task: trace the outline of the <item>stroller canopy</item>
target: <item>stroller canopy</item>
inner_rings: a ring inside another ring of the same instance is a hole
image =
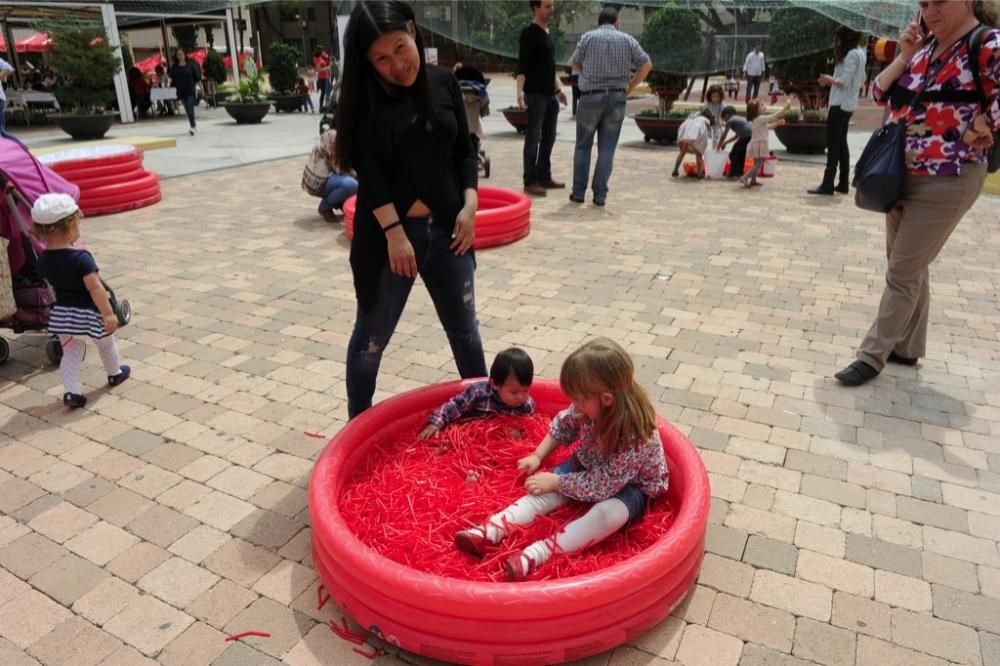
[[[15,189],[31,204],[43,193],[67,193],[75,200],[79,200],[79,188],[63,178],[37,160],[21,142],[7,136],[0,136],[0,172],[3,192],[0,196],[0,236],[9,239],[8,256],[12,275],[17,275],[24,267],[28,260],[22,231],[14,217],[15,211],[26,225],[30,220],[30,210],[25,205],[16,203],[12,197],[6,196],[9,188]],[[35,242],[36,253],[42,246]]]

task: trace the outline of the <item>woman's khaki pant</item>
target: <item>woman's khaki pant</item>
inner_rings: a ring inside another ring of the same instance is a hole
[[[929,305],[930,299],[928,267],[943,247],[953,230],[980,194],[987,173],[985,164],[964,164],[960,176],[905,176],[903,197],[895,209],[886,215],[886,236],[888,263],[885,288],[876,319],[859,348],[858,359],[881,371],[891,351],[905,358],[925,357]]]

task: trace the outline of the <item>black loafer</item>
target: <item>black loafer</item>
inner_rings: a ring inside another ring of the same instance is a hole
[[[865,362],[858,360],[852,363],[847,367],[833,375],[838,381],[847,386],[859,386],[876,377],[880,372]]]
[[[831,188],[826,188],[821,186],[817,188],[807,190],[808,194],[823,195],[833,195],[835,191]]]
[[[916,358],[909,358],[896,354],[893,350],[890,354],[887,360],[888,362],[908,366],[915,366],[919,360]]]
[[[839,185],[835,188],[836,192],[843,194],[848,194],[849,192],[849,185],[847,184],[841,184],[843,185]]]

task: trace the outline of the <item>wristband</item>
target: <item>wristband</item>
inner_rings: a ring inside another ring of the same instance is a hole
[[[382,228],[384,234],[394,228],[403,224],[402,220],[398,220]]]

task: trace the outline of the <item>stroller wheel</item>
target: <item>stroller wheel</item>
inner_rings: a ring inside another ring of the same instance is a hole
[[[119,325],[124,326],[130,322],[131,316],[131,307],[127,299],[123,299],[116,303],[114,309]]]
[[[485,158],[483,166],[484,170],[484,178],[489,178],[491,170],[491,163],[489,158]]]
[[[63,353],[62,346],[58,337],[56,336],[51,336],[46,342],[45,349],[47,357],[53,364],[58,365],[60,364]]]
[[[0,365],[8,360],[10,353],[10,349],[9,344],[4,338],[0,337]]]

